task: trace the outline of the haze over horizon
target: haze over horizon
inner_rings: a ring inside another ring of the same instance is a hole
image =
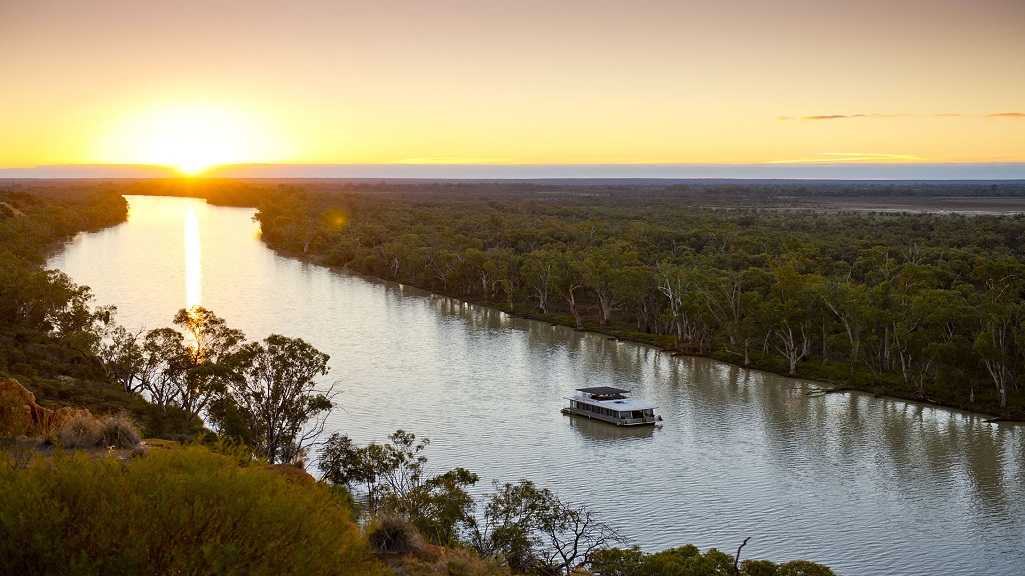
[[[691,180],[714,179],[753,180],[908,180],[941,181],[947,180],[1002,181],[1025,180],[1025,163],[944,164],[891,163],[887,164],[751,164],[741,165],[709,164],[591,164],[587,165],[557,164],[496,165],[478,164],[242,164],[216,165],[204,171],[198,178],[259,179],[323,179],[388,180],[397,179],[434,180],[581,180],[621,179],[626,180]],[[0,179],[154,179],[183,178],[182,173],[174,167],[158,165],[58,165],[0,169]]]
[[[1014,0],[869,0],[856,4],[800,0],[707,2],[701,1],[465,0],[355,2],[183,1],[170,5],[122,0],[88,3],[56,0],[0,6],[0,72],[8,80],[0,113],[0,177],[58,171],[69,165],[166,165],[185,175],[245,173],[229,165],[265,165],[254,172],[303,170],[347,174],[357,166],[378,166],[375,178],[401,174],[467,174],[583,174],[588,178],[610,173],[744,178],[749,174],[799,174],[875,178],[1025,178],[1025,3]]]

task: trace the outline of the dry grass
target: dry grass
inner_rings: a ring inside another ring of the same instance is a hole
[[[102,422],[102,441],[104,446],[112,447],[116,449],[129,449],[137,447],[141,442],[141,434],[138,428],[133,421],[125,412],[121,413],[104,418]]]
[[[86,415],[76,415],[70,419],[55,436],[60,446],[67,449],[90,448],[101,446],[104,438],[104,426],[93,417]]]
[[[367,536],[371,545],[381,554],[404,554],[416,550],[421,543],[421,537],[408,519],[400,515],[391,513],[383,513],[378,516],[369,530]]]

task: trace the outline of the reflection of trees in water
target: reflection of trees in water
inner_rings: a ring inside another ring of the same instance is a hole
[[[684,450],[689,441],[700,442],[745,466],[769,466],[778,480],[778,488],[799,499],[818,494],[828,499],[849,490],[853,498],[881,498],[895,512],[924,518],[942,502],[970,510],[970,523],[979,529],[1006,530],[1021,516],[1025,492],[1023,427],[987,425],[980,417],[857,393],[808,396],[808,383],[698,357],[673,357],[655,348],[616,341],[605,336],[511,316],[500,311],[441,296],[428,295],[424,301],[442,318],[459,319],[482,344],[494,342],[509,363],[524,364],[522,382],[498,381],[518,387],[523,400],[568,395],[572,388],[588,385],[619,385],[634,389],[638,396],[657,405],[670,429],[623,428],[583,418],[566,417],[568,426],[589,446],[608,448],[626,444],[640,448],[657,441],[660,434],[672,435]],[[476,366],[472,368],[483,386],[504,366]],[[425,296],[415,289],[388,284],[389,296]]]
[[[982,506],[979,515],[1009,520],[1020,517],[1025,494],[1025,457],[1021,451],[1025,426],[987,424],[983,417],[857,393],[818,396],[805,394],[811,388],[802,382],[700,358],[680,357],[657,363],[655,372],[674,384],[668,395],[678,397],[676,402],[656,399],[661,406],[690,403],[688,414],[700,426],[715,429],[713,442],[725,444],[757,441],[756,435],[764,435],[764,444],[773,457],[765,459],[782,476],[812,477],[823,464],[836,471],[833,479],[840,484],[867,481],[890,488],[909,501],[917,501],[920,490],[946,490],[951,502],[963,497]]]

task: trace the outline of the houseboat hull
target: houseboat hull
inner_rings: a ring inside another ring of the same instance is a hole
[[[561,409],[563,414],[585,417],[589,419],[605,422],[619,426],[654,426],[660,423],[661,417],[657,416],[643,416],[639,418],[618,418],[574,408],[569,407],[565,407]]]

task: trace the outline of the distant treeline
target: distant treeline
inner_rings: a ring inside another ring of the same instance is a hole
[[[1025,197],[1025,180],[982,181],[766,180],[695,179],[685,180],[637,179],[598,179],[573,182],[562,179],[509,181],[442,180],[438,181],[343,179],[298,179],[290,180],[254,179],[244,180],[184,178],[180,179],[108,180],[12,180],[0,181],[0,192],[29,192],[36,195],[63,194],[70,190],[87,191],[114,191],[127,195],[202,197],[216,205],[257,207],[283,189],[299,187],[313,194],[360,194],[415,199],[474,199],[478,200],[558,202],[566,204],[631,206],[638,196],[648,203],[659,200],[676,204],[691,202],[704,205],[710,201],[778,208],[799,208],[795,201],[828,198],[923,198],[956,197],[970,198]]]
[[[1025,416],[1025,329],[1024,216],[823,213],[745,208],[739,199],[735,209],[705,209],[689,195],[657,190],[608,191],[586,187],[535,192],[517,199],[519,184],[493,195],[493,184],[425,185],[378,194],[359,191],[319,193],[285,185],[263,199],[258,216],[267,244],[369,275],[489,304],[510,311],[787,374],[828,380],[840,385],[1016,417]],[[383,189],[390,184],[366,185],[354,188]]]

